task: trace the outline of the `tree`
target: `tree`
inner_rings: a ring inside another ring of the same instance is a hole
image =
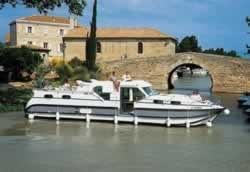
[[[217,49],[209,48],[211,49],[207,49],[202,52],[208,54],[220,55],[234,57],[238,57],[236,58],[240,57],[235,50],[228,51],[228,52],[226,51],[222,48],[215,48]]]
[[[60,7],[64,4],[66,4],[68,6],[70,14],[71,13],[80,16],[82,15],[82,12],[86,5],[86,0],[0,0],[0,9],[4,8],[5,6],[5,5],[9,4],[15,7],[18,5],[23,5],[29,8],[35,8],[41,13],[48,13],[48,11],[56,9],[54,8],[56,7]]]
[[[38,65],[40,65],[43,61],[40,55],[36,53],[33,53],[29,48],[22,46],[24,47],[18,48],[6,48],[0,49],[0,64],[5,67],[3,68],[7,71],[14,72],[12,73],[17,75],[14,77],[18,79],[19,77],[20,72],[24,71],[28,73],[32,73]]]
[[[86,52],[86,56],[87,66],[89,70],[93,70],[95,69],[96,57],[96,46],[97,42],[96,35],[97,26],[96,25],[97,9],[97,0],[94,0],[93,13],[92,20],[90,24],[91,28],[90,29],[90,34],[89,38],[87,35]]]
[[[193,36],[187,36],[181,41],[177,47],[177,52],[201,52],[201,48],[198,44],[198,38],[197,40],[196,36],[192,35]]]
[[[228,52],[223,49],[225,48],[217,48],[215,49],[213,48],[202,50],[201,46],[199,46],[199,42],[195,35],[191,35],[193,36],[186,36],[177,46],[177,50],[175,50],[179,53],[184,52],[196,52],[210,54],[219,55],[235,57],[240,57],[235,50],[228,51]],[[250,17],[249,19],[249,24],[250,22]]]

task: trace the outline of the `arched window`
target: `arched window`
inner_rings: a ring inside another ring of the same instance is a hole
[[[99,42],[97,42],[97,48],[96,46],[97,50],[97,53],[101,53],[102,51],[101,43]]]
[[[143,54],[143,44],[144,43],[140,42],[138,44],[138,54]]]

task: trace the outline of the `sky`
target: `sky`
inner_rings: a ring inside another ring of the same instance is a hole
[[[98,0],[98,16],[97,21],[98,27],[148,27],[155,28],[165,33],[171,34],[180,40],[189,35],[196,35],[203,49],[212,48],[223,48],[227,50],[235,50],[243,56],[246,51],[245,45],[250,42],[250,35],[246,35],[250,30],[245,21],[246,16],[250,16],[250,0],[170,0]],[[20,6],[14,8],[7,6],[0,10],[0,26],[1,30],[0,35],[0,41],[4,41],[5,34],[8,32],[10,22],[18,18],[26,16],[39,14],[36,9],[30,9]],[[82,25],[89,26],[92,14],[92,10],[93,0],[87,0],[88,5],[84,10],[83,16],[77,18]],[[70,17],[66,6],[62,6],[49,13],[49,15]]]

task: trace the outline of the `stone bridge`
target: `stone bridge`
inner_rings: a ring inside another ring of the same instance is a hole
[[[128,59],[122,61],[120,60],[105,62],[103,64],[103,72],[106,79],[112,70],[116,71],[118,77],[125,73],[125,71],[129,71],[134,79],[141,79],[146,80],[152,83],[155,88],[160,90],[167,89],[172,87],[171,76],[176,69],[180,66],[185,65],[192,65],[200,67],[208,71],[212,81],[212,85],[211,90],[215,92],[223,92],[238,93],[246,91],[250,91],[250,60],[247,60],[229,57],[220,56],[197,53],[180,53],[173,56],[140,58]]]

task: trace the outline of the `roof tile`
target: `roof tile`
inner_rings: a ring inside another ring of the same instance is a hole
[[[172,36],[161,32],[155,29],[149,28],[101,28],[97,30],[97,38],[168,38],[177,39]],[[89,29],[85,27],[78,27],[71,30],[66,34],[64,38],[86,38],[89,31]]]
[[[62,17],[53,16],[37,15],[33,15],[35,16],[30,16],[22,18],[20,19],[23,20],[38,22],[43,22],[54,23],[69,24],[70,24],[70,20],[66,18]]]

